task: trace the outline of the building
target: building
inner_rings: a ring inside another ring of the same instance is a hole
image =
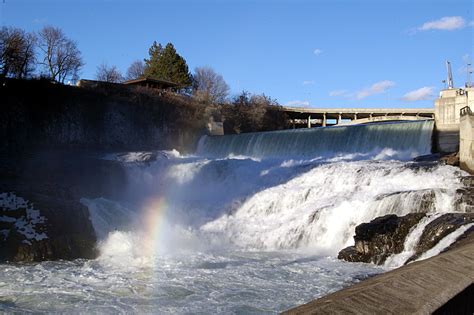
[[[467,107],[474,111],[474,87],[467,87],[465,88],[450,88],[441,91],[439,98],[435,100],[435,113],[437,136],[437,150],[441,152],[455,152],[459,150],[459,137],[461,113],[461,109]]]
[[[126,81],[122,84],[133,86],[142,86],[144,87],[157,89],[164,90],[174,89],[179,87],[180,86],[176,83],[169,81],[147,77],[143,77],[145,78],[142,78]]]

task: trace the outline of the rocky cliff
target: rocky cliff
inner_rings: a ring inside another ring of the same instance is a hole
[[[48,151],[31,154],[27,156],[18,156],[14,159],[4,156],[0,158],[0,261],[33,261],[82,258],[94,258],[96,254],[96,235],[89,217],[89,210],[78,201],[83,197],[95,198],[104,197],[119,199],[127,184],[126,178],[121,165],[117,162],[100,159],[100,155],[88,153]]]
[[[190,98],[170,93],[160,93],[150,89],[131,88],[126,86],[86,88],[61,85],[39,80],[18,80],[8,79],[0,88],[1,101],[0,130],[0,152],[32,152],[45,149],[116,150],[165,149],[191,150],[204,130],[206,119],[203,107],[196,103]]]

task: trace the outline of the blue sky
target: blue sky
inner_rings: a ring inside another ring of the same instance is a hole
[[[264,93],[276,99],[282,104],[310,107],[431,107],[446,77],[445,59],[452,61],[455,86],[463,86],[466,80],[465,63],[473,61],[474,51],[473,0],[447,0],[351,1],[347,0],[305,1],[138,1],[104,1],[2,0],[0,17],[2,26],[13,26],[36,32],[46,24],[62,28],[67,36],[76,40],[86,62],[80,77],[94,79],[98,64],[116,65],[123,73],[134,60],[147,58],[149,48],[154,40],[164,44],[172,42],[180,54],[186,59],[191,70],[199,66],[210,66],[220,73],[231,87],[232,95],[244,90],[254,93]]]

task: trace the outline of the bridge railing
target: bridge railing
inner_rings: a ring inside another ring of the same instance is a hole
[[[461,108],[460,113],[461,116],[469,115],[470,116],[474,116],[474,114],[469,106],[464,106],[466,107]]]

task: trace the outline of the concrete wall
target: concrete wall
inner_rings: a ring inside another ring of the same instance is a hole
[[[223,122],[216,122],[211,118],[206,126],[207,128],[207,134],[213,136],[220,136],[224,135],[224,133]]]
[[[463,110],[463,113],[460,118],[460,167],[469,172],[474,174],[474,114],[472,111],[465,109],[467,110]]]
[[[453,89],[441,90],[439,98],[435,100],[435,112],[436,122],[439,127],[450,128],[456,128],[460,121],[460,111],[462,107],[470,106],[473,111],[474,109],[474,88],[467,88],[463,89],[459,88],[460,89]]]
[[[474,88],[470,87],[470,88],[447,89],[440,92],[440,97],[435,100],[436,137],[436,150],[442,152],[455,152],[459,150],[459,136],[460,112],[461,108],[468,106],[474,111]]]

